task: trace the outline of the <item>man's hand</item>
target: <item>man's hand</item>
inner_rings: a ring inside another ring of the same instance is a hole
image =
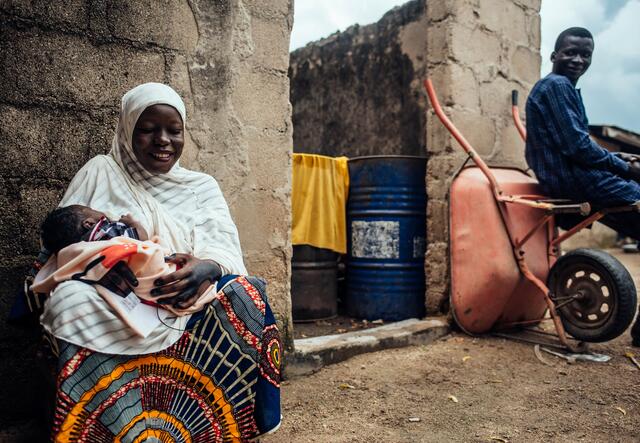
[[[172,304],[175,308],[182,309],[188,308],[196,302],[201,294],[206,290],[208,286],[221,277],[221,269],[218,264],[210,260],[201,260],[189,254],[185,254],[179,253],[166,258],[165,260],[180,266],[180,269],[168,275],[158,278],[154,283],[156,288],[151,291],[151,295],[158,297],[158,303],[163,304]],[[161,298],[162,295],[178,292],[175,296]]]
[[[629,169],[627,173],[625,178],[639,182],[640,182],[640,161],[633,161],[628,163],[629,167]]]
[[[640,162],[640,156],[623,152],[618,152],[614,154],[617,156],[621,159],[629,163],[638,162]]]

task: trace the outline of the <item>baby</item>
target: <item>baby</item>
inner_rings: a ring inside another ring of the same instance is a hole
[[[108,240],[115,237],[123,236],[144,241],[149,239],[147,232],[138,221],[133,218],[130,214],[124,215],[116,222],[111,222],[105,214],[86,206],[78,205],[73,205],[65,207],[57,208],[48,214],[41,226],[41,236],[44,248],[52,253],[56,253],[70,245],[82,241],[89,241]]]
[[[38,274],[31,288],[34,292],[48,294],[59,284],[68,280],[75,280],[94,285],[97,291],[126,323],[139,335],[145,337],[156,324],[148,320],[159,321],[166,316],[168,311],[180,317],[198,312],[214,299],[217,291],[217,284],[213,283],[201,294],[196,302],[187,308],[163,304],[161,311],[156,310],[163,299],[150,295],[157,278],[176,271],[177,265],[164,259],[170,252],[161,246],[157,237],[150,241],[147,231],[130,215],[123,216],[116,222],[111,222],[105,214],[86,206],[73,205],[53,210],[46,218],[41,227],[42,245],[53,254],[52,259]],[[126,264],[136,282],[133,296],[130,289],[110,287],[103,278],[110,270],[120,264]],[[170,298],[176,294],[167,294],[161,298]],[[150,312],[148,306],[154,307]]]

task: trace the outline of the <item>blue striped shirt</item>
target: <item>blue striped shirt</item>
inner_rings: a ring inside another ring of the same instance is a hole
[[[601,147],[589,137],[588,122],[580,91],[576,89],[567,77],[551,73],[536,83],[528,98],[526,106],[526,119],[527,135],[525,155],[528,165],[535,173],[545,193],[552,197],[591,202],[598,206],[609,206],[627,204],[640,200],[640,184],[619,177],[628,171],[628,163]]]

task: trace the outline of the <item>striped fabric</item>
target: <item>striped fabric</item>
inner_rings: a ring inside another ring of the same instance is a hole
[[[189,253],[200,259],[211,259],[220,264],[224,274],[246,274],[237,230],[218,184],[208,175],[182,168],[177,163],[167,174],[153,174],[145,170],[134,155],[131,143],[134,128],[139,116],[146,108],[155,104],[167,104],[176,108],[186,123],[185,107],[180,97],[168,86],[156,83],[147,83],[134,88],[123,96],[120,116],[110,154],[95,156],[79,171],[71,182],[59,206],[84,205],[103,212],[113,219],[118,219],[121,214],[129,213],[142,224],[151,237],[156,236],[162,246],[170,252]],[[116,316],[100,298],[93,287],[72,282],[57,286],[46,305],[41,321],[54,335],[60,331],[66,332],[56,337],[78,345],[111,353],[138,354],[156,352],[176,342],[187,319],[171,317],[157,327],[143,342],[122,323],[118,326]],[[83,308],[78,316],[76,304]],[[60,305],[55,301],[64,298]]]
[[[567,77],[551,73],[536,83],[527,100],[526,109],[526,120],[527,134],[525,155],[528,165],[535,173],[545,193],[553,198],[564,198],[579,201],[588,201],[599,207],[603,207],[629,204],[640,200],[640,184],[624,178],[629,168],[626,162],[606,150],[593,141],[589,135],[588,120],[580,92]]]
[[[167,348],[179,340],[189,317],[177,317],[173,316],[166,318],[160,326],[146,338],[137,335],[133,329],[129,328],[121,317],[117,315],[93,287],[84,283],[75,281],[69,281],[59,284],[55,291],[55,296],[49,298],[45,303],[45,309],[40,321],[45,330],[57,338],[89,349],[98,350],[107,353],[129,355],[157,352]]]

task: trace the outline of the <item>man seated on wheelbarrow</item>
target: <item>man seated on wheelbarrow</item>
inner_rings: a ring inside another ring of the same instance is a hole
[[[526,106],[526,159],[529,166],[535,173],[544,192],[551,197],[579,201],[589,201],[595,209],[627,205],[640,201],[640,158],[629,154],[619,153],[613,154],[601,147],[589,137],[588,122],[580,91],[576,86],[578,80],[590,66],[594,45],[592,34],[584,28],[572,27],[560,33],[551,56],[552,72],[537,82],[529,95]],[[600,221],[623,235],[640,241],[640,212],[630,211],[606,215]],[[634,346],[640,346],[640,319],[638,319],[631,331]],[[558,224],[563,227],[568,221],[558,217]]]

